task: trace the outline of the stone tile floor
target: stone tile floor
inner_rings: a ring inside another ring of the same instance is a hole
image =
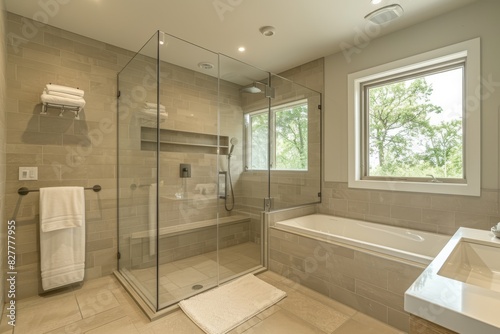
[[[17,301],[17,322],[15,328],[8,325],[6,316],[1,316],[0,333],[22,334],[53,333],[118,333],[123,334],[142,333],[203,334],[201,330],[179,309],[153,322],[146,317],[113,275],[85,282],[80,288],[70,288],[44,297],[38,296]],[[298,333],[369,334],[390,334],[403,333],[376,320],[272,272],[268,271],[257,276],[263,280],[287,292],[286,298],[242,324],[229,333],[246,333],[293,334]]]

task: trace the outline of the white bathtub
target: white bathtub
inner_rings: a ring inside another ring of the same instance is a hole
[[[423,264],[428,265],[441,250],[451,237],[437,234],[379,224],[344,218],[320,214],[314,214],[277,222],[275,224],[275,228],[312,237],[317,238],[331,242],[363,249]]]

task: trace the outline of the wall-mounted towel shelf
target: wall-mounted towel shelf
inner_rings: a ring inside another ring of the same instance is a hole
[[[75,106],[63,105],[64,104],[46,103],[42,103],[42,110],[40,114],[47,114],[47,109],[48,107],[61,109],[60,110],[59,116],[62,117],[65,111],[67,110],[71,111],[75,113],[75,119],[80,119],[79,116],[80,113],[83,108]]]
[[[31,192],[39,192],[39,189],[29,189],[25,187],[22,187],[18,189],[18,194],[23,196],[26,195]],[[97,192],[101,191],[102,187],[99,185],[95,185],[92,187],[83,188],[86,190],[94,190],[92,191]]]
[[[48,107],[61,109],[59,116],[63,116],[65,111],[69,110],[75,113],[75,119],[79,119],[79,115],[86,103],[84,97],[84,91],[78,88],[76,88],[65,86],[49,83],[45,87],[41,95],[42,109],[41,114],[47,114],[47,109]]]

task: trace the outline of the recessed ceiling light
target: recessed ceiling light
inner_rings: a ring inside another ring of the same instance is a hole
[[[382,1],[383,0],[371,0],[371,3],[374,5],[380,4]]]
[[[275,35],[275,28],[272,26],[264,26],[259,29],[259,30],[263,36],[270,37],[274,35]]]
[[[242,46],[238,48],[239,53],[240,52],[244,52],[246,50],[245,47]]]
[[[210,70],[214,68],[214,65],[212,63],[206,62],[200,62],[199,64],[198,62],[198,67],[204,70]]]

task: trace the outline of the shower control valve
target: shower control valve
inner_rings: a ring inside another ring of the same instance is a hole
[[[180,164],[180,178],[190,178],[191,176],[191,165],[189,164]]]

